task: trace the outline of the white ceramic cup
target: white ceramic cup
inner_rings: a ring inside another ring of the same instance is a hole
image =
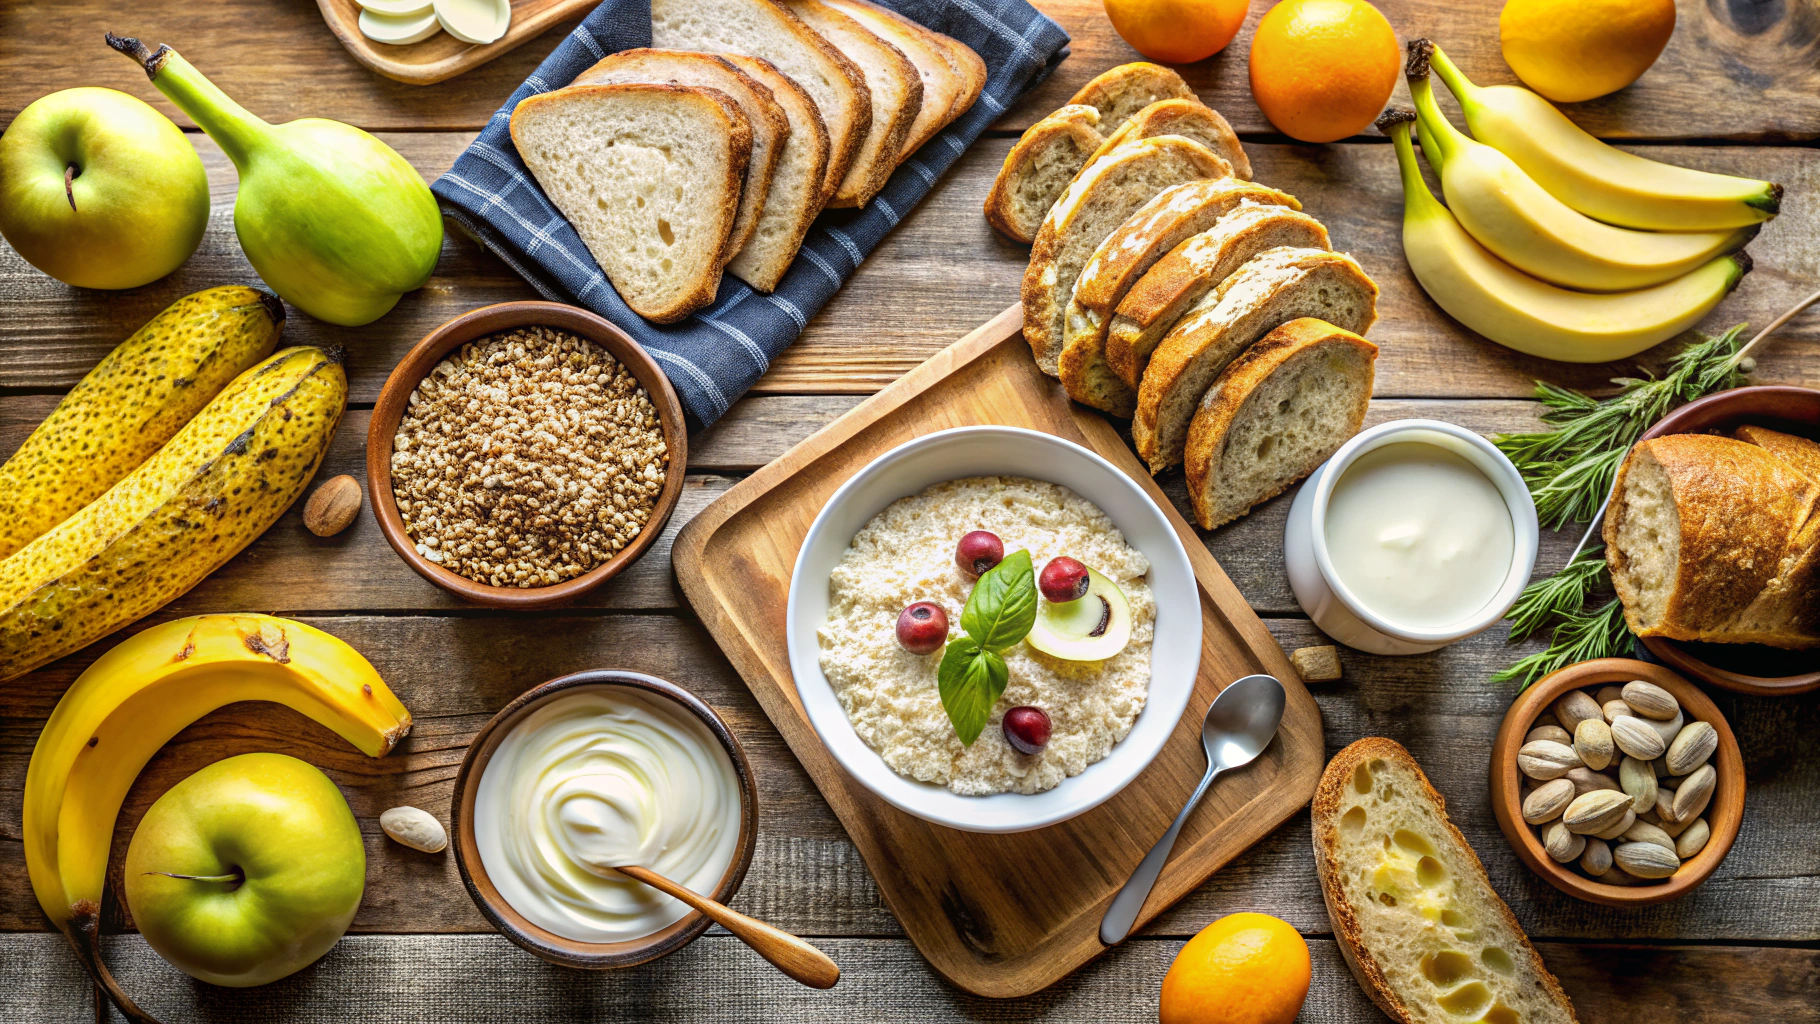
[[[1357,434],[1307,479],[1293,502],[1285,532],[1284,551],[1289,579],[1298,603],[1323,632],[1348,646],[1375,654],[1406,655],[1433,651],[1491,627],[1508,611],[1530,579],[1538,551],[1539,525],[1534,503],[1518,470],[1494,445],[1473,431],[1442,421],[1411,418],[1382,424]],[[1327,546],[1326,516],[1335,485],[1357,458],[1379,447],[1404,442],[1429,443],[1465,458],[1496,486],[1510,514],[1514,530],[1511,564],[1495,596],[1479,609],[1463,609],[1460,619],[1444,627],[1422,628],[1393,623],[1372,610],[1353,593],[1335,571]]]

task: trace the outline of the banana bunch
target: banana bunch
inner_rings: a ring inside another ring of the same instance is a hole
[[[1491,340],[1528,354],[1569,362],[1603,362],[1628,358],[1695,325],[1730,292],[1753,265],[1742,248],[1779,209],[1780,185],[1660,164],[1614,149],[1583,131],[1542,98],[1522,87],[1476,87],[1427,39],[1411,42],[1407,74],[1416,111],[1389,111],[1378,124],[1395,142],[1405,197],[1403,240],[1409,267],[1428,294],[1455,319]],[[1477,139],[1455,129],[1435,103],[1430,68],[1453,90]],[[1437,173],[1447,205],[1437,201],[1422,178],[1411,140],[1411,122],[1419,122],[1423,154]]]
[[[67,936],[96,981],[105,987],[131,1020],[149,1019],[119,989],[102,964],[95,943],[108,856],[116,818],[130,786],[151,756],[187,725],[226,704],[262,699],[283,704],[330,728],[368,756],[382,757],[411,730],[411,715],[365,658],[341,640],[300,622],[260,614],[191,616],[153,627],[115,646],[86,669],[59,701],[38,740],[28,767],[23,802],[23,837],[29,878],[42,909]]]

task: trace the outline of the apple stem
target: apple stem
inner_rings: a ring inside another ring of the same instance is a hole
[[[231,873],[216,875],[194,875],[159,871],[145,872],[146,875],[159,875],[176,879],[220,883],[239,883],[245,880],[244,874],[237,870]]]
[[[66,196],[73,212],[77,210],[76,203],[73,196],[72,182],[78,175],[78,168],[73,164],[66,166],[65,180]]]

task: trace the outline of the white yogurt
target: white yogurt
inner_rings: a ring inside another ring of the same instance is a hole
[[[685,905],[610,869],[619,865],[642,865],[698,892],[711,896],[735,856],[740,830],[740,781],[726,750],[698,718],[669,701],[629,687],[582,690],[550,701],[519,722],[495,750],[479,782],[474,812],[476,841],[485,871],[506,902],[531,922],[577,942],[615,942],[639,938],[665,928],[690,912]]]
[[[1326,512],[1326,542],[1334,572],[1359,602],[1392,624],[1422,629],[1443,627],[1476,617],[1499,592],[1511,571],[1516,526],[1498,487],[1467,458],[1439,446],[1412,440],[1383,445],[1354,459],[1334,486]]]

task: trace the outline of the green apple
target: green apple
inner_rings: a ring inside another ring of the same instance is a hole
[[[147,284],[172,272],[192,254],[201,240],[209,215],[208,182],[199,156],[180,130],[150,105],[128,94],[107,88],[83,87],[52,93],[28,105],[0,135],[0,234],[33,266],[65,283],[85,288],[124,289]]]
[[[125,863],[125,897],[135,923],[155,952],[191,976],[216,985],[243,987],[264,984],[289,975],[320,958],[347,931],[364,890],[365,850],[359,826],[341,792],[320,770],[296,758],[272,753],[252,753],[229,758],[204,768],[174,786],[152,805],[132,837]]]

